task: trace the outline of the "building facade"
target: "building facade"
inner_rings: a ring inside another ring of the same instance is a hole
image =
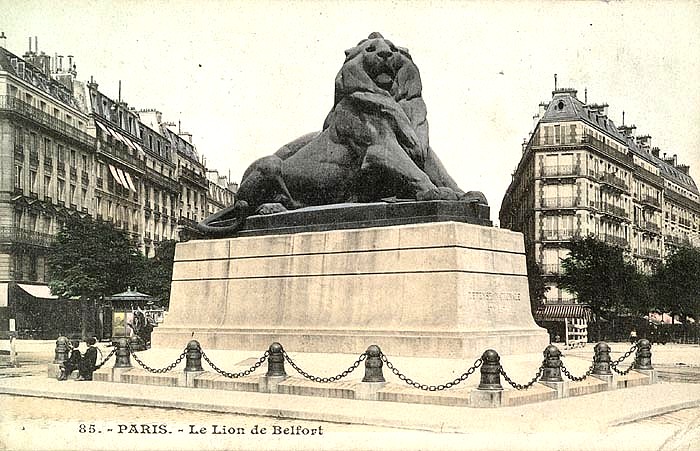
[[[94,80],[85,83],[78,80],[73,57],[51,57],[32,48],[30,39],[30,50],[20,57],[0,46],[0,331],[45,328],[36,324],[41,318],[29,318],[19,306],[20,300],[55,299],[48,288],[46,255],[53,238],[68,216],[87,216],[106,221],[129,234],[147,256],[153,256],[158,241],[184,238],[190,228],[207,215],[210,189],[203,157],[199,156],[188,134],[178,134],[160,122],[160,113],[154,110],[137,111],[119,98],[115,100],[102,93]],[[222,205],[219,196],[212,205]]]
[[[674,247],[682,244],[700,245],[700,200],[697,187],[689,174],[689,166],[678,164],[676,154],[672,157],[660,156],[658,148],[650,147],[650,136],[635,136],[635,126],[616,126],[607,115],[608,104],[589,104],[578,99],[576,89],[554,89],[551,101],[542,103],[533,132],[522,148],[522,155],[503,200],[499,216],[501,227],[524,233],[527,251],[541,267],[549,286],[544,307],[535,319],[565,322],[567,342],[571,333],[585,340],[585,326],[589,315],[572,295],[556,286],[555,277],[561,273],[561,261],[568,256],[567,243],[577,237],[593,236],[608,243],[628,250],[640,270],[648,271]]]

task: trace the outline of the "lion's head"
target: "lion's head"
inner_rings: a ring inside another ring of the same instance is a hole
[[[355,92],[362,91],[387,94],[391,96],[397,101],[416,98],[421,96],[422,87],[419,73],[409,54],[407,49],[398,47],[378,33],[371,33],[367,39],[363,40],[355,47],[345,51],[346,59],[335,80],[335,100],[336,104],[344,97]]]

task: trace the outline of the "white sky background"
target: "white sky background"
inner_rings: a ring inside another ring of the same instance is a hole
[[[199,152],[207,157],[207,165],[238,181],[249,163],[303,134],[320,129],[333,103],[334,79],[344,60],[343,52],[375,30],[410,51],[421,72],[432,146],[463,190],[482,190],[490,201],[492,219],[496,220],[502,198],[521,155],[521,143],[531,130],[539,102],[551,100],[554,73],[558,73],[559,87],[578,88],[581,101],[587,86],[589,103],[610,103],[609,115],[619,126],[624,109],[626,124],[636,124],[638,134],[652,134],[652,144],[691,166],[691,174],[700,184],[700,1],[641,2],[495,2],[376,2],[130,1],[34,1],[0,0],[0,28],[7,36],[7,49],[21,55],[28,49],[28,36],[38,36],[40,52],[75,56],[79,80],[88,80],[93,75],[103,93],[117,99],[118,80],[122,80],[122,99],[137,108],[158,108],[166,121],[182,121],[182,130],[192,132]]]

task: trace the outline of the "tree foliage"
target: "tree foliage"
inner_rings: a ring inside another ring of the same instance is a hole
[[[664,264],[659,266],[652,277],[652,283],[655,288],[656,296],[658,303],[658,309],[678,317],[683,322],[687,316],[699,320],[700,318],[700,251],[690,247],[682,247],[668,256]]]
[[[160,300],[161,304],[167,307],[169,301],[172,275],[175,248],[176,242],[173,240],[159,242],[155,250],[155,256],[151,258],[142,257],[139,263],[139,270],[134,279],[134,285],[139,291],[153,295]]]
[[[531,306],[531,310],[534,315],[538,308],[542,305],[546,297],[546,293],[549,288],[545,283],[545,282],[541,268],[529,252],[526,256],[526,262],[528,279],[529,293]]]
[[[95,298],[125,291],[131,280],[140,258],[140,253],[135,243],[122,231],[115,229],[110,223],[95,221],[90,218],[71,217],[64,224],[51,247],[47,261],[51,292],[56,295],[67,297],[77,296],[95,299]]]
[[[570,243],[570,255],[562,261],[563,274],[559,278],[559,286],[575,294],[580,302],[589,306],[593,314],[597,317],[604,317],[628,313],[633,302],[632,297],[634,293],[641,290],[640,283],[644,279],[640,278],[634,265],[626,260],[623,250],[619,247],[611,246],[592,237],[575,240]]]

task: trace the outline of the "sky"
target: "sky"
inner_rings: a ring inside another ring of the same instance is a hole
[[[28,49],[28,36],[38,37],[39,50],[51,55],[74,55],[80,80],[96,79],[102,92],[116,100],[121,79],[123,100],[137,109],[155,108],[162,112],[164,121],[181,122],[182,130],[192,133],[197,150],[206,157],[208,167],[239,181],[248,164],[302,135],[320,129],[333,104],[334,79],[343,62],[344,52],[374,31],[408,49],[420,71],[430,127],[430,143],[462,190],[482,190],[490,202],[492,219],[496,220],[502,199],[521,154],[521,144],[532,130],[539,103],[550,100],[556,72],[559,86],[578,89],[581,100],[587,88],[589,103],[609,103],[609,114],[615,123],[636,124],[638,134],[649,134],[662,153],[677,154],[679,162],[691,165],[691,174],[700,184],[700,1],[623,1],[619,2],[527,1],[387,1],[365,2],[313,1],[277,2],[253,1],[162,1],[158,0],[74,1],[0,0],[0,29],[7,37],[7,49],[21,55]]]

